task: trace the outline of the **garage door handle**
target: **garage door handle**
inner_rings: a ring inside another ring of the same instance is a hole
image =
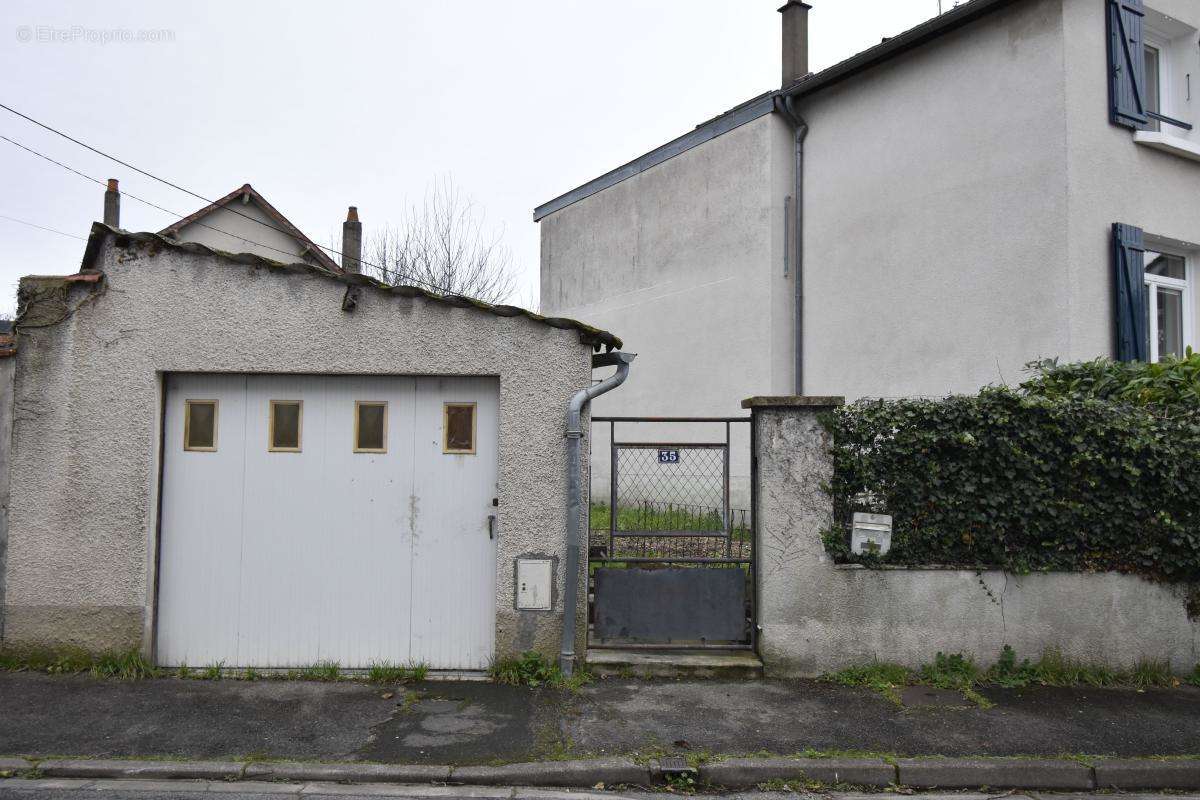
[[[488,515],[488,527],[489,539],[495,539],[495,527],[497,520],[497,515]]]

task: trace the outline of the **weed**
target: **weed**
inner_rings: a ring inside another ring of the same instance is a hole
[[[1126,686],[1139,688],[1154,687],[1171,687],[1179,685],[1179,679],[1172,674],[1168,662],[1144,660],[1127,670],[1115,670],[1105,665],[1088,664],[1067,658],[1056,648],[1047,649],[1037,662],[1031,663],[1026,659],[1018,664],[1015,652],[1011,646],[1005,645],[997,662],[980,679],[1003,688],[1020,688],[1031,685],[1066,687],[1076,686],[1105,687]],[[1200,686],[1200,672],[1193,674]]]
[[[693,794],[696,789],[696,779],[695,774],[689,771],[680,773],[670,773],[665,776],[666,787],[668,791],[686,794]]]
[[[302,668],[297,674],[299,680],[334,682],[339,681],[341,677],[341,671],[340,666],[337,662],[327,661],[320,661],[315,664]]]
[[[181,663],[176,669],[175,674],[178,679],[187,679],[192,677],[191,671],[186,663]]]
[[[933,662],[922,666],[919,671],[920,678],[928,684],[937,688],[963,690],[970,689],[980,677],[980,671],[972,659],[960,653],[948,654],[938,651]]]
[[[263,676],[252,667],[247,667],[242,676],[243,680],[252,682],[261,679]]]
[[[584,666],[577,667],[570,676],[564,675],[559,665],[536,651],[527,651],[517,658],[502,659],[493,662],[489,669],[489,676],[495,683],[526,686],[534,688],[544,685],[576,691],[594,679],[590,671]]]
[[[913,676],[910,670],[898,664],[877,661],[863,666],[845,668],[837,672],[824,674],[820,679],[845,686],[866,687],[878,692],[894,704],[899,705],[901,701],[898,689],[913,683]]]
[[[202,673],[202,679],[216,681],[221,680],[223,676],[224,662],[219,661],[205,668]]]
[[[83,672],[90,669],[94,660],[93,655],[79,648],[23,648],[0,651],[0,670],[19,672],[26,671],[54,674],[69,674]]]
[[[1128,674],[1128,684],[1139,688],[1179,686],[1179,681],[1171,672],[1169,663],[1160,661],[1152,661],[1144,660],[1138,662]]]
[[[1186,678],[1186,682],[1194,686],[1200,686],[1200,664],[1197,664],[1190,675]]]
[[[395,665],[390,662],[385,661],[375,663],[370,666],[368,673],[367,680],[373,683],[404,683],[410,681],[423,681],[427,675],[428,667],[424,664],[412,664],[407,667]]]
[[[121,653],[105,653],[100,655],[89,669],[93,677],[108,678],[116,678],[130,680],[158,677],[162,672],[136,650],[132,650]]]

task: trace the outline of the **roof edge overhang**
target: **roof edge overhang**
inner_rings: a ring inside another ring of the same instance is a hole
[[[1004,6],[1012,4],[1020,0],[971,0],[910,29],[819,72],[810,74],[775,93],[782,96],[804,97],[847,79],[920,46],[942,35],[972,22]]]
[[[772,112],[774,105],[773,92],[768,92],[698,126],[688,133],[537,207],[534,211],[533,218],[535,223],[550,214],[664,162],[701,144]]]

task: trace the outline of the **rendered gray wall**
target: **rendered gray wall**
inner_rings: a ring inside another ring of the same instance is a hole
[[[787,391],[789,348],[784,321],[791,308],[774,297],[773,264],[782,269],[783,194],[775,190],[779,129],[761,117],[541,220],[541,294],[543,313],[583,318],[607,330],[620,330],[627,349],[639,357],[622,389],[596,400],[593,415],[726,416],[740,413],[736,404],[746,393]],[[625,427],[626,433],[652,442],[685,438],[709,442],[724,434],[719,428]],[[748,437],[740,428],[731,469],[735,486],[735,503],[748,501]],[[607,430],[597,429],[593,449],[594,492],[606,490],[609,472]]]
[[[1023,0],[803,101],[801,112],[812,126],[806,143],[805,208],[805,393],[844,393],[847,397],[933,395],[974,391],[984,384],[1020,380],[1022,365],[1038,357],[1077,355],[1069,348],[1071,320],[1077,315],[1106,330],[1112,326],[1107,310],[1071,306],[1067,232],[1068,208],[1063,36],[1060,0]],[[1106,106],[1100,105],[1089,122],[1096,127],[1108,126]],[[1103,2],[1092,8],[1103,23]],[[1096,265],[1102,280],[1107,274],[1103,260]],[[1103,53],[1103,37],[1092,43]]]
[[[562,622],[561,583],[553,612],[518,612],[513,607],[513,558],[529,551],[564,557],[566,489],[565,407],[571,395],[591,382],[590,349],[575,330],[560,330],[520,317],[501,317],[472,308],[454,308],[421,298],[407,299],[363,287],[353,313],[341,310],[345,284],[309,273],[300,274],[152,245],[117,246],[109,235],[97,261],[108,283],[93,296],[77,283],[64,304],[34,310],[20,327],[15,390],[17,412],[12,437],[12,488],[4,607],[7,645],[78,645],[93,649],[147,646],[152,636],[163,372],[206,372],[456,375],[500,376],[499,510],[496,617],[498,656],[533,648],[556,654]],[[60,312],[74,308],[74,313],[59,323]]]
[[[820,536],[832,523],[832,502],[825,490],[832,478],[830,438],[817,417],[832,408],[825,398],[776,398],[763,400],[754,406],[759,490],[757,563],[760,604],[760,651],[767,673],[776,676],[812,675],[877,659],[914,666],[929,662],[938,651],[968,654],[984,665],[994,662],[1006,643],[1022,657],[1035,658],[1048,648],[1059,648],[1068,658],[1127,667],[1142,659],[1170,661],[1173,669],[1189,672],[1200,659],[1200,623],[1188,618],[1183,590],[1116,573],[1045,573],[1026,575],[946,569],[866,569],[832,564]]]
[[[11,357],[2,357],[0,361],[0,644],[5,640],[5,620],[4,607],[6,591],[6,583],[5,579],[8,537],[8,519],[10,484],[11,446],[11,436],[13,416],[13,399],[15,360]]]

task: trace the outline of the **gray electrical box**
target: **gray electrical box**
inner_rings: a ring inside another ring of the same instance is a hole
[[[552,607],[552,594],[553,566],[551,559],[523,559],[517,559],[516,580],[516,609],[521,610],[534,610],[549,611]]]

